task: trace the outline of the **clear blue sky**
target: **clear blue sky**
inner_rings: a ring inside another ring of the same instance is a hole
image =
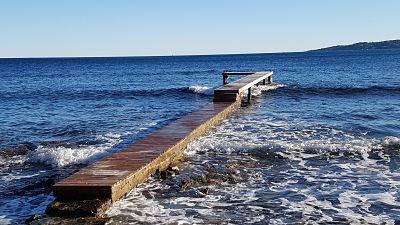
[[[377,41],[391,39],[400,39],[400,0],[394,0],[140,0],[24,0],[0,0],[0,57],[81,56],[155,55],[206,54],[300,51],[339,44],[347,44],[360,41]]]

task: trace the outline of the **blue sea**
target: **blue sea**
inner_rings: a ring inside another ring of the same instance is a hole
[[[134,190],[108,210],[109,224],[331,224],[400,224],[400,51],[387,50],[382,51],[313,52],[295,53],[201,56],[82,58],[0,59],[0,224],[20,224],[32,215],[43,213],[48,203],[54,200],[50,185],[91,162],[120,149],[125,145],[141,138],[194,110],[212,101],[213,89],[222,85],[222,71],[260,71],[269,69],[274,71],[274,83],[256,88],[253,93],[253,104],[240,109],[205,136],[187,146],[185,160],[178,165],[179,172],[167,179],[154,177]]]

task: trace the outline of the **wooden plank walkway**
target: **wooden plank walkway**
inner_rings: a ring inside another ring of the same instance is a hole
[[[174,161],[180,159],[187,144],[202,135],[223,119],[236,108],[240,106],[236,101],[231,103],[213,103],[191,113],[184,117],[177,120],[146,137],[138,141],[127,146],[118,152],[112,154],[82,169],[76,173],[54,185],[53,190],[57,200],[62,200],[107,199],[118,200],[133,188],[144,181],[157,170],[164,170]]]
[[[215,90],[214,95],[214,102],[177,120],[144,138],[134,143],[129,144],[121,150],[87,166],[69,177],[57,183],[53,186],[53,190],[56,200],[47,207],[47,213],[59,216],[66,216],[77,215],[76,211],[88,211],[82,214],[86,216],[98,215],[99,211],[103,212],[113,202],[121,198],[139,184],[143,182],[158,170],[163,171],[170,165],[183,157],[183,152],[187,145],[210,130],[222,120],[239,107],[241,103],[241,93],[248,88],[250,93],[250,87],[268,79],[271,83],[272,71],[265,72],[228,72],[223,74],[224,82],[227,81],[227,76],[236,75],[248,75],[243,78]]]

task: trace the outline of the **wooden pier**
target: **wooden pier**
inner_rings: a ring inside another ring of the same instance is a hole
[[[268,83],[272,83],[272,79],[273,71],[266,71],[264,72],[225,72],[221,75],[223,75],[223,86],[219,88],[214,91],[214,102],[229,102],[236,101],[240,99],[243,92],[247,91],[247,101],[250,102],[251,98],[251,88],[255,85],[262,83],[264,86],[268,80]],[[245,77],[235,81],[235,82],[229,84],[228,81],[229,76],[236,76],[241,74],[241,76],[246,75]]]
[[[113,202],[121,198],[139,184],[143,182],[157,171],[163,171],[171,164],[182,158],[184,150],[188,144],[206,133],[241,105],[241,93],[248,90],[251,96],[251,87],[261,83],[266,84],[267,79],[269,84],[272,80],[272,71],[265,72],[229,72],[223,73],[224,86],[214,90],[214,102],[175,121],[146,137],[134,143],[128,145],[119,151],[91,164],[54,185],[53,190],[56,200],[48,206],[47,213],[56,216],[71,216],[75,215],[86,216],[95,216],[104,211]],[[228,76],[245,75],[247,76],[232,83],[228,84]],[[79,204],[91,205],[86,213],[77,213],[76,210],[85,210],[85,206]]]

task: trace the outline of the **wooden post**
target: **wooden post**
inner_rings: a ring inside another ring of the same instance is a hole
[[[263,85],[266,85],[266,79],[263,79]]]
[[[268,83],[271,84],[272,82],[272,75],[268,77]]]
[[[228,83],[228,75],[227,74],[223,74],[223,85],[229,84]]]
[[[251,101],[251,87],[248,88],[247,102],[250,103]]]

